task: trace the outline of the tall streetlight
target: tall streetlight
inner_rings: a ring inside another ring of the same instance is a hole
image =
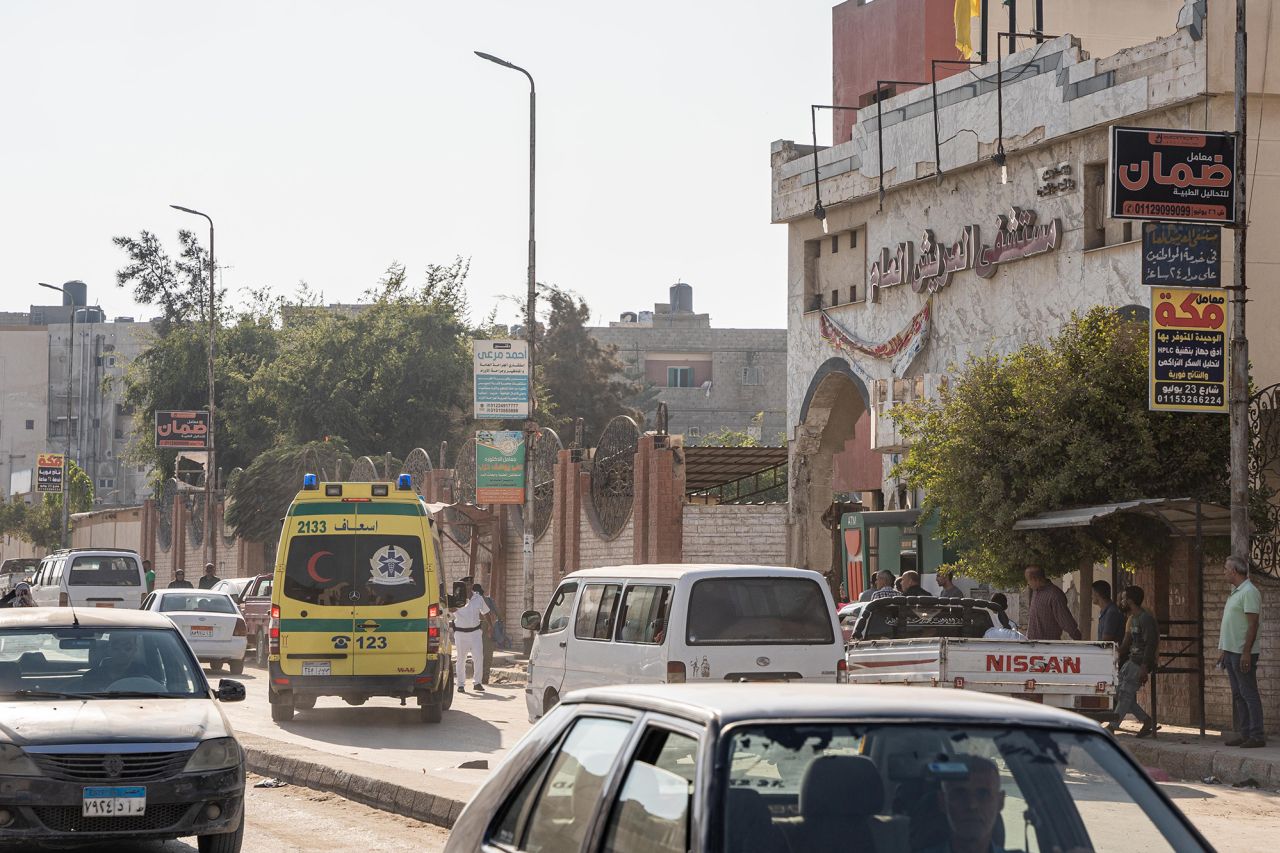
[[[525,457],[525,487],[523,521],[522,573],[524,588],[524,609],[534,609],[534,491],[532,457],[532,441],[534,432],[535,376],[536,281],[535,274],[535,203],[536,91],[533,77],[528,71],[512,63],[487,53],[474,51],[478,57],[521,73],[529,80],[529,215],[526,324],[529,378],[528,389],[529,415],[525,425],[526,440]],[[531,642],[532,633],[528,633],[526,642]]]
[[[67,376],[67,405],[66,444],[64,457],[62,481],[63,488],[62,501],[62,548],[69,548],[69,542],[70,460],[72,449],[72,394],[74,339],[74,325],[77,308],[75,301],[64,287],[45,283],[37,283],[42,287],[63,293],[65,303],[68,299],[71,303],[70,326],[68,339]]]
[[[209,225],[208,292],[208,334],[207,367],[209,426],[207,437],[207,456],[204,488],[205,496],[205,563],[216,563],[216,541],[214,521],[214,481],[216,477],[215,436],[215,375],[214,371],[216,319],[215,282],[214,226],[212,218],[203,212],[178,205],[170,204],[172,209],[205,218]]]

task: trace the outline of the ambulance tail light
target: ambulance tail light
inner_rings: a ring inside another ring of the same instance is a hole
[[[440,646],[440,641],[442,630],[441,610],[439,604],[430,604],[428,613],[429,619],[427,649],[428,653],[438,653]]]
[[[243,618],[237,618],[236,624],[233,630],[233,636],[238,637],[247,636],[247,624]]]
[[[846,658],[840,658],[838,661],[836,671],[836,683],[841,684],[847,684],[849,679],[848,676],[848,666]]]
[[[667,683],[685,683],[686,679],[686,668],[683,662],[675,661],[669,661],[667,664]]]
[[[269,655],[279,656],[280,652],[280,610],[279,605],[273,604],[271,607],[271,614],[269,628]]]

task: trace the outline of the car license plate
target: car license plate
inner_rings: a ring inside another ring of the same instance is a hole
[[[146,800],[145,787],[87,787],[83,789],[82,816],[88,818],[140,816],[145,814]]]
[[[189,627],[189,634],[192,638],[201,639],[208,639],[213,637],[214,630],[213,626],[203,625],[193,625]]]
[[[110,602],[97,602],[94,607],[101,608],[114,608],[114,603]]]
[[[302,676],[331,676],[331,661],[304,661],[302,665]]]

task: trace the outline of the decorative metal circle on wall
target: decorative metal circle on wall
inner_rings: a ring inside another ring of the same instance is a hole
[[[465,442],[460,449],[455,466],[454,500],[459,503],[474,504],[476,497],[476,443],[473,436]]]
[[[1280,467],[1280,383],[1268,387],[1257,393],[1250,399],[1249,422],[1252,445],[1249,461],[1250,483],[1251,489],[1267,495],[1268,480],[1275,477]],[[1279,496],[1270,494],[1266,503],[1267,523],[1266,532],[1253,534],[1250,538],[1251,558],[1256,570],[1273,577],[1280,576],[1280,509]]]
[[[236,540],[235,532],[227,520],[227,514],[231,505],[231,488],[244,469],[236,467],[229,474],[226,481],[226,487],[222,493],[222,501],[221,534],[223,543],[229,546],[234,544]]]
[[[431,460],[427,452],[419,447],[409,453],[401,469],[401,473],[407,473],[411,475],[413,487],[421,496],[428,476],[434,470]]]
[[[563,447],[558,435],[553,429],[547,428],[533,435],[529,450],[534,488],[534,508],[532,529],[535,539],[541,538],[549,527],[554,510],[555,488],[554,468],[559,452]]]
[[[192,547],[203,545],[205,526],[205,497],[203,491],[189,495],[186,500],[187,514],[187,529],[188,541]]]
[[[455,541],[460,545],[464,546],[470,543],[472,532],[472,525],[466,514],[457,509],[449,507],[442,514],[441,521]]]
[[[606,537],[613,538],[621,532],[631,514],[634,498],[634,461],[641,432],[635,421],[626,416],[617,416],[608,423],[598,440],[591,463],[590,494],[596,517]]]
[[[174,499],[177,492],[177,481],[173,478],[166,479],[154,497],[157,515],[156,541],[160,551],[168,552],[172,545],[173,533]]]
[[[382,480],[377,468],[376,463],[368,456],[362,456],[357,460],[352,469],[347,476],[347,480],[353,482],[377,482]]]

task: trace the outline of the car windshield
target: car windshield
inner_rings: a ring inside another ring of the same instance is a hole
[[[126,556],[97,555],[74,557],[68,582],[69,586],[141,586],[142,582],[138,564],[134,558]]]
[[[199,612],[233,614],[238,612],[234,603],[227,595],[205,593],[203,594],[167,594],[160,597],[159,612]]]
[[[748,725],[732,728],[724,740],[726,852],[739,849],[748,836],[767,849],[819,849],[824,839],[842,838],[840,849],[851,851],[944,851],[963,849],[1035,853],[1073,850],[1106,852],[1202,850],[1203,846],[1138,769],[1102,734],[1006,727],[805,723]]]
[[[825,644],[834,642],[831,610],[817,582],[803,577],[729,577],[698,580],[693,585],[688,606],[687,641],[690,645],[754,645]]]
[[[174,629],[118,627],[0,629],[0,695],[7,700],[16,698],[38,700],[52,697],[109,698],[115,695],[174,697],[204,696],[207,686],[185,643]]]

